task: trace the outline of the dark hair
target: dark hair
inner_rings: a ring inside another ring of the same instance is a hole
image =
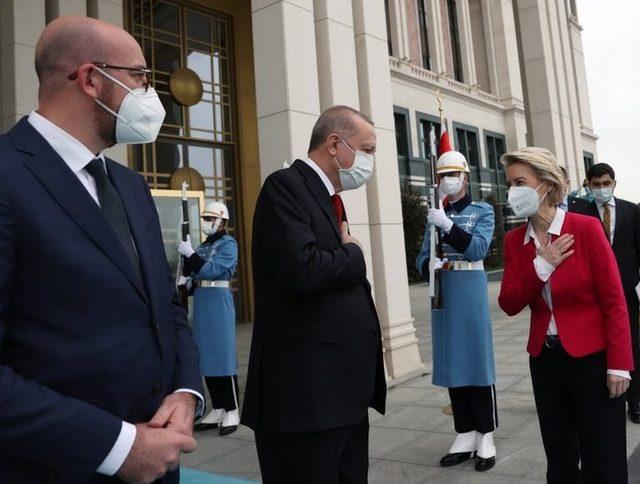
[[[355,118],[359,118],[365,121],[372,126],[374,125],[373,121],[364,114],[350,107],[342,105],[336,105],[325,110],[320,116],[316,122],[312,131],[308,152],[315,150],[324,143],[328,136],[335,133],[346,139],[354,135],[356,130],[353,122]]]
[[[609,174],[612,180],[615,180],[615,173],[612,167],[605,163],[597,163],[590,167],[587,173],[587,178],[590,182],[592,178],[596,177],[600,177]]]

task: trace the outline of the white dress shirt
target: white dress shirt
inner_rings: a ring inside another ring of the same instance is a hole
[[[94,155],[86,146],[62,129],[35,111],[31,111],[28,120],[33,127],[49,144],[79,180],[97,204],[100,205],[95,181],[85,168],[93,159],[99,158],[105,163],[104,152]],[[113,447],[97,470],[99,474],[114,475],[123,464],[133,445],[136,434],[136,428],[133,424],[123,421],[120,433]],[[187,392],[195,395],[198,400],[196,416],[200,416],[204,411],[204,399],[202,395],[190,389],[177,389],[175,393]]]
[[[555,269],[555,267],[538,254],[533,261],[534,267],[538,276],[541,281],[545,282],[542,292],[542,296],[552,313],[547,331],[547,335],[553,336],[558,334],[556,323],[553,314],[553,309],[550,285],[549,279]],[[548,236],[554,235],[560,236],[566,213],[558,207],[556,210],[554,217],[547,231]],[[525,246],[532,238],[537,249],[539,249],[541,244],[538,240],[531,222],[529,222],[524,239]],[[610,369],[606,373],[630,379],[630,371]]]
[[[324,172],[313,160],[306,156],[302,161],[303,161],[309,166],[318,174],[326,188],[330,196],[333,196],[336,192],[335,188],[331,182],[328,177]]]
[[[610,242],[613,246],[615,228],[616,218],[615,202],[615,198],[612,196],[606,204],[609,205],[610,219]],[[601,202],[595,201],[599,212],[600,220],[603,221],[604,213],[604,204],[600,203]]]

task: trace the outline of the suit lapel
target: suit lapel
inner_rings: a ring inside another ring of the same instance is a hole
[[[11,137],[14,143],[19,150],[32,154],[24,163],[27,167],[68,215],[113,262],[126,276],[146,303],[145,291],[139,283],[127,255],[119,242],[115,233],[108,224],[99,207],[76,176],[59,156],[25,118],[11,131]]]
[[[114,160],[107,159],[107,167],[110,178],[120,196],[125,209],[136,248],[145,285],[148,288],[153,287],[154,280],[151,273],[152,269],[150,262],[147,258],[152,249],[148,245],[149,240],[147,231],[145,227],[148,222],[141,212],[139,207],[141,202],[135,198],[135,194],[141,189],[131,185],[130,179],[126,174],[126,170],[119,166]],[[153,300],[153,291],[145,291],[149,298]]]
[[[625,220],[626,214],[619,199],[615,199],[616,203],[615,208],[615,223],[613,241],[613,246],[615,246],[622,236],[621,231],[623,227],[627,227],[628,225]]]
[[[297,159],[291,167],[297,169],[303,177],[308,188],[329,221],[337,237],[340,238],[336,221],[336,214],[333,207],[329,193],[324,184],[316,172],[304,162]]]

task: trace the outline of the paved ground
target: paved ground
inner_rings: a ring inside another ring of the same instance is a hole
[[[516,318],[509,318],[497,308],[498,283],[490,283],[489,287],[491,303],[497,376],[497,392],[499,415],[499,427],[495,434],[499,461],[494,469],[482,475],[474,471],[471,462],[455,468],[444,469],[438,466],[439,458],[446,453],[454,437],[452,417],[444,414],[441,408],[448,403],[447,391],[431,385],[429,374],[409,381],[389,390],[387,414],[383,417],[371,412],[370,463],[370,483],[398,483],[470,483],[475,484],[544,483],[545,462],[534,405],[532,389],[528,371],[528,360],[524,350],[528,328],[528,312]],[[260,476],[252,433],[249,429],[241,427],[236,433],[222,438],[213,433],[200,433],[198,451],[183,458],[183,466],[188,468],[182,480],[186,484],[238,483],[259,480]],[[420,352],[427,369],[431,369],[430,328],[427,314],[426,285],[411,286],[411,299],[420,345]],[[251,325],[239,325],[239,339],[240,381],[245,381]],[[640,445],[640,426],[628,424],[628,448],[630,455]],[[640,450],[630,458],[630,482],[640,482]]]

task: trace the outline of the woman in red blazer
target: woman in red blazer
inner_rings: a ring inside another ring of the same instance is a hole
[[[558,206],[566,191],[558,163],[552,153],[542,148],[525,148],[502,156],[501,162],[505,167],[509,195],[508,202],[516,216],[529,218],[526,223],[506,234],[504,272],[499,299],[500,307],[509,315],[516,315],[528,306],[532,310],[528,347],[531,374],[539,422],[547,460],[547,483],[627,483],[625,402],[620,396],[628,389],[629,370],[633,369],[629,324],[624,295],[615,258],[598,219],[562,211]]]

